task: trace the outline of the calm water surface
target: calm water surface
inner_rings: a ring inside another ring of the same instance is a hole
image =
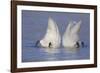
[[[90,47],[86,48],[72,48],[74,49],[68,48],[70,49],[66,48],[59,48],[55,49],[47,48],[38,48],[37,46],[37,48],[33,46],[29,47],[27,47],[27,48],[23,50],[23,56],[22,61],[25,62],[32,62],[47,61],[54,61],[69,60],[76,60],[89,59],[90,55],[89,54],[89,49],[88,48]]]

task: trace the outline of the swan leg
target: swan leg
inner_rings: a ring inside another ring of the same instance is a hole
[[[84,46],[84,42],[82,40],[81,44],[83,48]]]
[[[39,47],[40,40],[38,40],[37,42],[36,40],[35,47]]]
[[[51,48],[52,48],[52,43],[50,42],[48,47]]]
[[[82,47],[83,48],[85,46],[83,41],[79,41],[81,42],[76,42],[76,48]]]
[[[80,46],[79,42],[76,42],[76,48],[79,48]]]

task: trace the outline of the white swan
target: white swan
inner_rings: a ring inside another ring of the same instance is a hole
[[[67,47],[70,48],[75,48],[79,47],[79,40],[80,40],[79,36],[78,32],[79,34],[81,23],[81,21],[77,22],[73,21],[69,23],[67,28],[66,29],[62,39],[62,45],[67,48]]]
[[[57,24],[53,21],[53,19],[49,17],[48,21],[48,25],[46,33],[42,40],[40,40],[40,43],[42,47],[49,48],[58,48],[60,45],[61,39],[60,35]]]

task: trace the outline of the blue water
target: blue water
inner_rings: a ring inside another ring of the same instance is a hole
[[[52,61],[69,60],[77,60],[86,59],[90,59],[90,27],[89,29],[90,25],[90,14],[88,13],[74,13],[70,12],[72,13],[66,12],[54,12],[40,11],[24,10],[22,12],[22,62],[31,62],[48,61]],[[80,40],[84,42],[85,43],[85,47],[81,47],[77,49],[73,48],[75,49],[64,48],[61,42],[61,47],[60,47],[56,49],[51,49],[51,50],[46,48],[36,47],[34,46],[37,40],[41,40],[44,36],[46,32],[48,22],[48,18],[50,17],[57,23],[60,33],[61,37],[63,36],[63,32],[64,33],[67,26],[70,21],[77,21],[77,22],[81,20],[82,20],[82,23],[80,31]]]

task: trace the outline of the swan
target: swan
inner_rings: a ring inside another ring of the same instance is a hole
[[[66,29],[62,38],[62,45],[66,48],[79,48],[80,46],[80,41],[79,34],[82,21],[80,20],[79,22],[73,21],[69,22],[69,23]],[[82,41],[82,43],[83,43],[83,42]]]
[[[46,33],[42,39],[37,42],[40,43],[41,46],[45,48],[58,48],[60,45],[61,40],[60,35],[57,24],[56,25],[56,21],[55,23],[54,21],[50,16],[48,20],[48,25]]]

